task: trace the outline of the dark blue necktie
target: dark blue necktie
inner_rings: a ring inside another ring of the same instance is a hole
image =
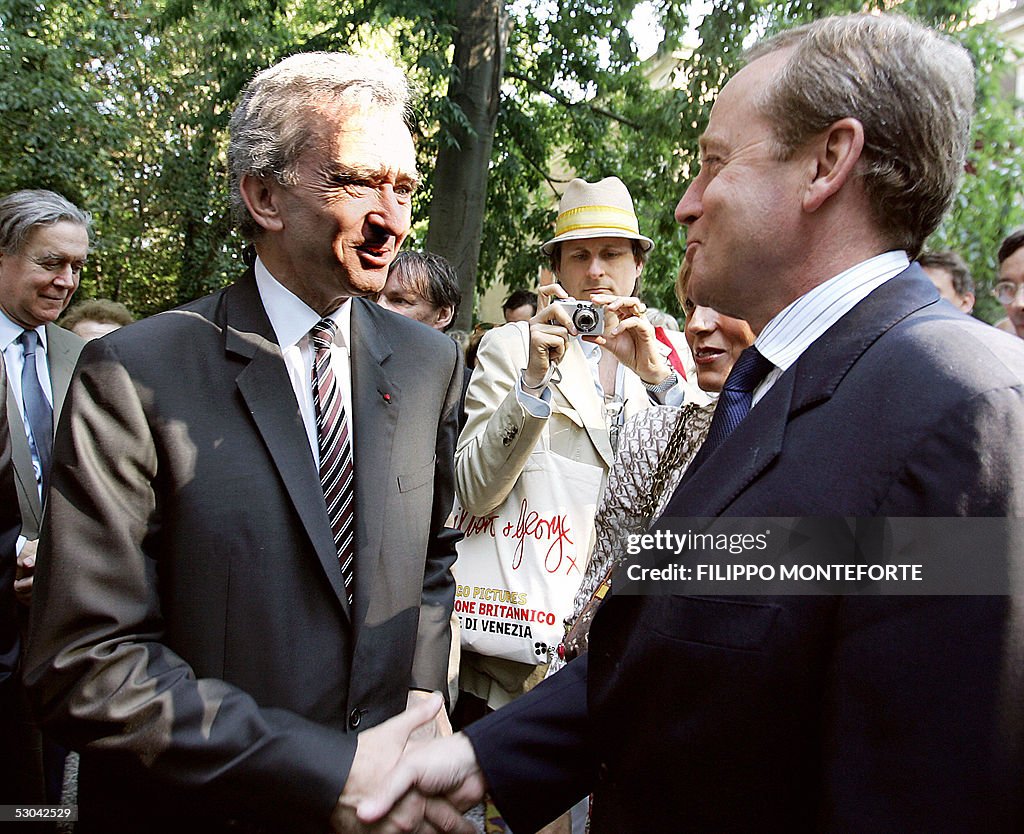
[[[46,496],[49,477],[52,451],[53,427],[52,408],[43,391],[38,375],[35,355],[39,336],[34,330],[24,330],[18,340],[23,349],[24,360],[21,379],[23,400],[42,476],[42,497]]]
[[[719,396],[707,437],[690,467],[689,471],[695,471],[739,425],[751,410],[753,391],[774,367],[773,363],[760,354],[753,345],[745,349],[733,367]]]

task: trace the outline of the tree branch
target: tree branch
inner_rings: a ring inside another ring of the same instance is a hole
[[[525,148],[516,136],[512,134],[513,140],[519,149],[523,159],[541,175],[555,194],[559,193],[555,183],[564,184],[569,181],[552,178],[547,171],[543,168],[527,153]]]
[[[550,97],[567,108],[574,108],[582,105],[596,113],[638,131],[642,129],[639,124],[616,114],[597,105],[589,102],[574,103],[558,93],[540,84],[534,80],[514,70],[506,70],[506,76],[522,81],[536,90]]]

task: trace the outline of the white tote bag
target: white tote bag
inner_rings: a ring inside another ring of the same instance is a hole
[[[462,647],[477,653],[537,665],[548,661],[548,651],[558,645],[564,634],[564,618],[572,613],[574,597],[581,583],[592,543],[595,511],[604,475],[604,468],[574,461],[546,449],[546,431],[505,501],[485,517],[474,517],[457,502],[449,524],[463,531],[465,538],[457,545],[458,557],[453,569],[457,584],[455,609],[459,617]]]

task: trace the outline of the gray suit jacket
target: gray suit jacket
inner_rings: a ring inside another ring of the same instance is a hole
[[[3,684],[11,678],[16,668],[20,645],[17,617],[17,606],[13,586],[16,570],[15,546],[20,528],[20,520],[11,455],[11,447],[8,421],[5,413],[0,413],[0,693],[4,692]],[[4,396],[7,388],[5,365],[0,358],[0,397]],[[8,709],[8,701],[2,700],[3,706]],[[6,757],[0,755],[0,762],[6,762]],[[0,769],[3,774],[9,771]]]
[[[445,689],[454,587],[450,571],[457,534],[444,526],[453,502],[452,462],[462,370],[456,344],[443,335],[356,298],[351,320],[357,552],[354,610],[347,603],[317,470],[279,348],[251,274],[224,291],[124,329],[87,346],[74,379],[57,438],[51,495],[37,577],[26,681],[46,727],[83,752],[80,806],[99,831],[137,830],[139,813],[171,830],[223,830],[238,818],[267,824],[274,830],[324,830],[354,757],[357,733],[402,711],[410,688]]]
[[[42,509],[29,447],[20,410],[9,385],[6,396],[8,420],[16,430],[11,431],[11,445],[18,499],[22,520],[22,533],[29,539],[38,538],[42,520]],[[45,326],[47,339],[47,357],[53,400],[54,426],[57,426],[74,369],[85,342],[82,338],[52,323]]]

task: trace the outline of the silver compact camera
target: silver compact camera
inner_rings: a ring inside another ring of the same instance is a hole
[[[604,318],[602,309],[590,302],[581,301],[571,298],[566,299],[555,299],[552,303],[562,308],[568,315],[578,333],[582,335],[602,335],[604,328]]]

